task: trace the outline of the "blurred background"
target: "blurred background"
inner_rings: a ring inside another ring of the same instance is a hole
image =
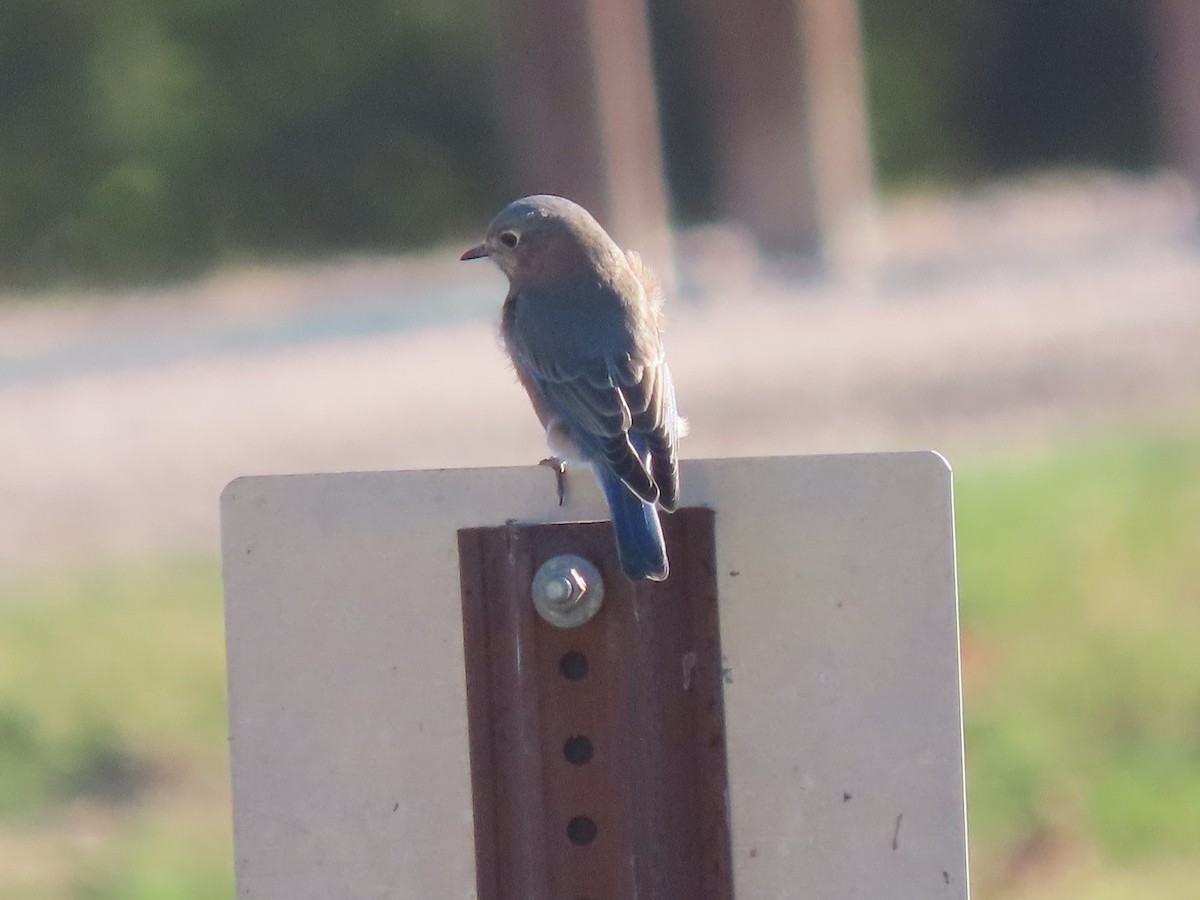
[[[668,347],[694,456],[938,448],[956,465],[972,879],[981,900],[1194,898],[1200,872],[1200,6],[1189,0],[860,0],[757,0],[740,4],[678,0],[351,0],[5,1],[0,18],[0,898],[180,900],[233,896],[216,503],[221,486],[236,474],[535,463],[544,441],[494,336],[505,279],[489,265],[456,262],[505,201],[538,190],[583,200],[624,245],[642,248],[670,282]]]

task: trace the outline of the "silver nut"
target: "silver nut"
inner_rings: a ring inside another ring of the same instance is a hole
[[[531,592],[535,607],[544,620],[557,627],[577,627],[592,619],[602,604],[604,590],[603,581],[596,567],[581,557],[565,554],[548,559],[538,570],[534,577]]]

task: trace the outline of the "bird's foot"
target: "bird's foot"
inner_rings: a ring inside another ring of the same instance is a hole
[[[539,465],[550,467],[555,472],[558,503],[559,507],[564,504],[565,492],[565,484],[566,462],[558,457],[552,456],[539,461]]]

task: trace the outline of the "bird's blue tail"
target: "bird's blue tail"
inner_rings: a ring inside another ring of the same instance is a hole
[[[609,507],[614,529],[619,560],[622,569],[631,580],[647,579],[657,581],[665,580],[668,574],[668,564],[665,545],[657,511],[654,505],[643,502],[611,470],[597,465],[597,476]]]

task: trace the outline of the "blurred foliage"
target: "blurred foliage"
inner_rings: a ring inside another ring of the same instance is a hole
[[[971,180],[1008,171],[1057,165],[1109,166],[1141,170],[1158,160],[1160,129],[1150,16],[1153,0],[861,0],[872,130],[877,164],[884,182],[917,179]]]
[[[1028,464],[976,468],[955,479],[973,871],[979,896],[1004,893],[1035,896],[1190,897],[1200,868],[1200,611],[1195,601],[1200,585],[1200,432],[1187,438],[1116,440],[1084,446]],[[1164,882],[1136,891],[1047,890],[1046,870],[1093,866],[1098,859],[1114,869],[1157,869]],[[1181,861],[1190,865],[1191,887],[1174,868]]]
[[[229,254],[293,255],[426,244],[470,223],[498,202],[503,174],[491,158],[495,140],[488,98],[483,23],[473,0],[358,0],[345,4],[300,0],[241,3],[234,0],[109,0],[8,0],[0,8],[0,279],[12,283],[90,279],[121,281],[184,275]]]
[[[5,0],[0,10],[0,283],[19,285],[81,281],[120,282],[178,277],[238,256],[294,256],[416,247],[477,227],[504,199],[507,176],[491,74],[499,35],[485,0],[357,0],[339,5],[311,0],[108,0]],[[862,0],[874,140],[882,179],[967,179],[1008,169],[1059,163],[1147,166],[1157,153],[1145,0]],[[676,213],[686,221],[711,213],[714,179],[703,47],[702,6],[683,0],[653,0],[650,5],[668,168]]]
[[[704,62],[706,5],[720,0],[647,0],[658,97],[661,135],[672,213],[675,219],[686,223],[710,219],[715,212],[716,182],[714,134],[710,122],[713,85]]]
[[[169,560],[161,563],[100,567],[93,570],[8,577],[0,586],[0,900],[209,900],[233,895],[223,637],[219,567],[214,561]]]

